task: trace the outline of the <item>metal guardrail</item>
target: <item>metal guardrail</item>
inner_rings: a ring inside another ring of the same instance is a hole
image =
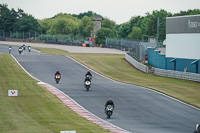
[[[162,69],[156,68],[153,67],[152,70],[152,72],[154,75],[166,77],[178,79],[188,80],[198,82],[200,82],[200,74],[192,73],[188,72],[184,72],[169,70]],[[148,73],[149,71],[147,66],[141,63],[140,63],[134,59],[126,53],[125,55],[125,59],[135,67],[143,72]]]
[[[173,78],[180,79],[188,80],[193,81],[200,82],[200,74],[192,73],[188,72],[184,72],[169,70],[161,69],[157,68],[153,68],[153,74],[156,75],[160,76]]]
[[[146,73],[148,73],[148,67],[145,65],[141,63],[140,63],[134,59],[126,53],[125,55],[125,59],[135,67],[140,70]]]

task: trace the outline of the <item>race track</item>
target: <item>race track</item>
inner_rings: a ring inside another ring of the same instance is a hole
[[[84,76],[88,69],[84,67],[78,63],[69,58],[65,56],[44,55],[32,50],[30,54],[26,50],[23,55],[19,55],[15,46],[12,51],[13,56],[17,59],[20,64],[34,77],[55,87],[62,91],[86,109],[97,116],[113,124],[131,132],[136,133],[192,133],[194,130],[196,124],[200,122],[200,110],[199,110],[156,92],[150,90],[145,88],[132,85],[125,84],[110,80],[92,72],[93,76],[91,89],[88,93],[83,86]],[[108,98],[112,98],[114,102],[116,107],[113,114],[110,119],[107,119],[104,110],[104,106]],[[56,84],[54,80],[54,74],[58,69],[61,73],[62,77],[60,83]],[[0,52],[8,53],[8,46],[4,46],[0,45]]]

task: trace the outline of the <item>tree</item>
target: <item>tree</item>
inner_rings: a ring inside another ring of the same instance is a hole
[[[118,28],[118,33],[121,38],[126,38],[127,36],[130,32],[131,28],[130,27],[130,23],[128,22],[125,23],[120,25],[119,30]]]
[[[140,40],[142,37],[142,30],[138,27],[133,27],[132,30],[132,32],[128,34],[127,38],[129,39],[133,39]]]
[[[102,20],[101,27],[104,28],[115,29],[115,27],[116,23],[113,21],[107,18],[105,18]]]
[[[64,14],[60,13],[61,14],[57,14],[55,18],[51,19],[52,20],[48,22],[51,22],[51,24],[47,26],[51,27],[47,30],[47,33],[52,34],[68,34],[66,35],[70,34],[75,35],[77,33],[77,29],[80,22],[77,18],[75,18],[68,14]]]
[[[27,32],[35,32],[39,30],[39,24],[37,20],[31,15],[26,14],[26,15],[23,16],[17,20],[17,21],[14,25],[14,29],[15,31],[19,31],[20,33],[20,31]]]
[[[139,27],[140,25],[139,20],[140,22],[141,18],[140,16],[134,16],[136,17],[132,17],[129,22],[130,23],[130,27],[134,27],[135,26]]]
[[[97,44],[105,44],[105,41],[106,37],[117,37],[117,35],[116,31],[111,29],[105,28],[101,28],[101,29],[97,31],[96,36],[96,38],[95,39]]]
[[[159,39],[160,41],[164,41],[166,37],[165,34],[166,36],[166,17],[170,17],[172,14],[165,11],[166,10],[161,9],[160,11],[153,11],[153,13],[152,14],[148,13],[146,13],[146,16],[142,19],[141,26],[142,31],[143,35],[153,36],[156,37],[157,33],[157,21],[159,17]]]
[[[101,16],[99,15],[98,15],[95,13],[91,11],[89,11],[87,12],[81,13],[77,15],[76,14],[72,14],[72,16],[78,18],[79,19],[81,19],[85,16],[90,17],[97,16]]]
[[[38,22],[40,26],[39,28],[41,29],[39,29],[43,34],[47,34],[47,31],[51,28],[52,20],[53,19],[46,18],[48,19],[38,20]]]
[[[200,9],[196,9],[192,10],[190,9],[187,11],[181,11],[178,13],[176,13],[172,16],[182,16],[191,15],[195,15],[200,14]]]
[[[93,28],[94,27],[93,24],[92,18],[88,17],[89,16],[84,16],[81,20],[81,22],[78,28],[79,34],[83,35],[85,37],[89,37],[90,36],[90,32]]]
[[[17,14],[14,9],[10,10],[9,10],[7,6],[9,5],[5,4],[0,4],[0,30],[9,31],[13,31],[13,26],[14,24],[17,20]]]

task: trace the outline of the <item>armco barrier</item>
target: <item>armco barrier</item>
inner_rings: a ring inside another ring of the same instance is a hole
[[[125,55],[125,59],[135,67],[140,70],[146,73],[148,73],[148,67],[143,64],[138,62],[126,53]]]
[[[153,74],[156,75],[160,76],[173,78],[180,79],[188,80],[193,81],[200,82],[200,74],[185,72],[176,71],[170,70],[161,69],[157,68],[153,68]]]
[[[200,82],[200,74],[192,73],[188,72],[184,72],[169,70],[162,69],[156,68],[151,68],[154,70],[152,70],[154,75],[156,75],[166,77],[180,79],[193,81]],[[126,53],[125,55],[125,59],[135,67],[140,70],[146,73],[148,73],[148,71],[149,71],[147,66],[143,64],[138,62]]]

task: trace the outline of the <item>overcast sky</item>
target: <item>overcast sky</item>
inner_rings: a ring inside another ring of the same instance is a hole
[[[128,21],[132,18],[130,17],[141,15],[139,16],[144,16],[146,12],[152,13],[153,10],[158,10],[163,9],[167,11],[173,13],[177,13],[181,11],[179,10],[185,11],[189,9],[200,9],[200,0],[97,0],[44,0],[0,0],[0,3],[3,4],[7,3],[9,9],[13,8],[17,10],[19,8],[20,8],[25,11],[23,12],[33,15],[35,18],[40,19],[49,18],[59,13],[62,13],[77,14],[89,11],[93,11],[94,12],[110,19],[114,21],[118,24],[120,24]]]

